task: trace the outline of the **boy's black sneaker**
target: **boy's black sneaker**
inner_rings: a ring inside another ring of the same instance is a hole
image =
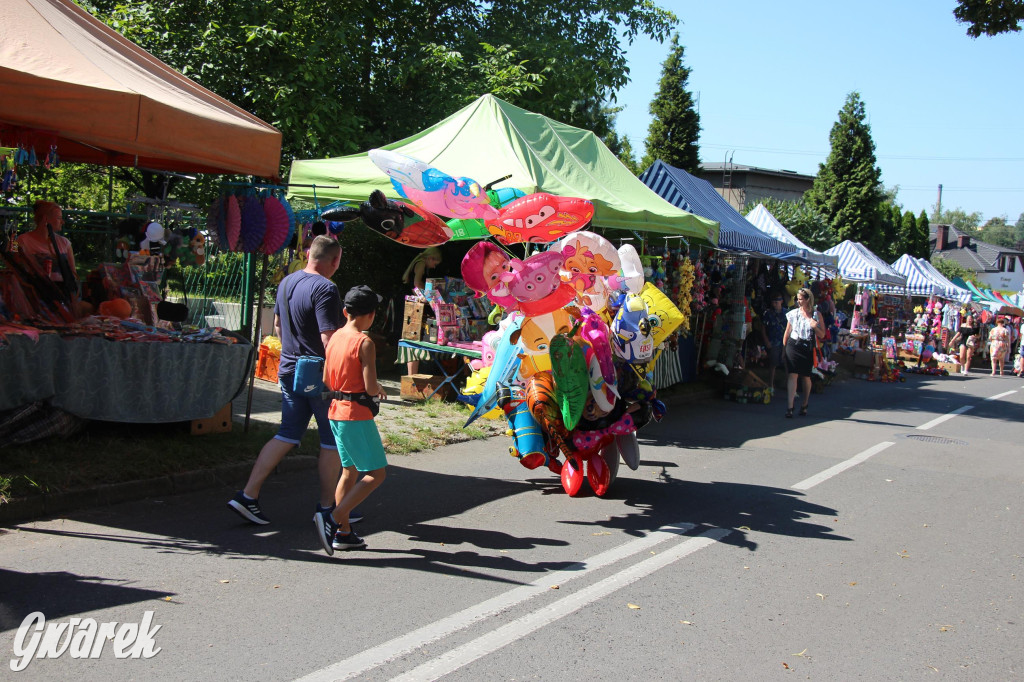
[[[334,551],[331,543],[339,526],[333,522],[330,512],[319,511],[314,514],[313,520],[317,531],[318,537],[324,549],[328,555],[333,555]]]
[[[349,524],[361,522],[364,518],[363,514],[356,509],[353,509],[349,514]],[[316,504],[316,512],[324,512],[330,514],[334,509],[336,505],[333,505],[329,507],[325,507],[319,503]]]
[[[263,525],[269,524],[270,520],[264,515],[257,500],[250,499],[245,496],[242,491],[238,491],[232,499],[227,503],[230,508],[246,520],[254,524]]]
[[[343,534],[339,532],[335,532],[332,543],[333,550],[349,550],[363,547],[367,544],[353,529],[347,534]]]

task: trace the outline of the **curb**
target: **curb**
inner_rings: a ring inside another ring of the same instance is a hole
[[[205,490],[222,485],[234,485],[246,479],[251,470],[252,462],[247,462],[141,480],[95,486],[91,488],[10,499],[8,503],[0,505],[0,526],[43,519],[75,511],[164,496]],[[285,456],[274,472],[280,474],[316,468],[318,457],[310,455]],[[715,388],[676,394],[670,393],[664,397],[668,407],[711,399],[720,393]]]
[[[156,497],[199,491],[223,485],[231,485],[247,478],[253,463],[240,463],[209,469],[179,473],[148,479],[97,486],[87,489],[45,494],[28,497],[15,498],[0,506],[0,525],[36,520],[84,509],[106,506]],[[275,470],[278,474],[316,468],[318,457],[309,455],[298,455],[285,458]]]

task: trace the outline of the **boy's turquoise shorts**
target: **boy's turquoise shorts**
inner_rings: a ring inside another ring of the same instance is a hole
[[[379,432],[373,419],[354,421],[341,421],[331,420],[330,424],[338,449],[342,466],[347,468],[353,466],[360,472],[369,472],[386,467],[388,463]]]

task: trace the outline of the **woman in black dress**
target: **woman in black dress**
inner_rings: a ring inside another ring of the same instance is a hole
[[[814,296],[808,288],[801,288],[797,294],[797,307],[787,313],[787,324],[783,338],[787,371],[787,410],[785,416],[792,419],[798,377],[802,379],[801,388],[803,399],[799,414],[806,417],[811,385],[811,376],[813,365],[815,339],[825,337],[825,326],[820,314],[814,308]]]
[[[959,350],[962,375],[968,375],[972,358],[977,344],[979,331],[980,331],[975,325],[975,321],[972,314],[968,314],[965,319],[959,330],[960,340],[960,345]]]

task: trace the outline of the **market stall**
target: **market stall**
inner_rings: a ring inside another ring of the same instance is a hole
[[[281,136],[277,130],[181,75],[66,0],[11,0],[0,5],[0,145],[16,150],[4,176],[15,179],[22,166],[51,166],[67,161],[189,172],[278,175]],[[101,265],[88,280],[71,269],[57,279],[17,247],[11,231],[3,229],[3,266],[0,270],[0,342],[9,346],[0,355],[0,375],[6,377],[0,395],[0,409],[14,409],[27,402],[47,401],[54,412],[62,410],[87,418],[135,422],[160,422],[211,417],[240,391],[253,350],[245,339],[219,329],[196,329],[169,323],[170,313],[162,314],[158,272],[163,268],[164,227],[148,220],[129,260]],[[52,230],[59,216],[37,224]],[[17,226],[16,217],[0,216],[6,225]],[[162,301],[165,312],[175,304]]]
[[[739,284],[748,279],[760,280],[762,286],[736,287],[725,285],[720,290],[730,292],[725,298],[720,294],[712,296],[717,302],[712,308],[705,307],[701,296],[701,313],[710,312],[711,318],[702,313],[694,326],[696,333],[693,344],[682,342],[679,347],[689,360],[687,370],[678,374],[691,376],[695,365],[699,365],[702,352],[708,353],[710,365],[729,372],[735,357],[743,367],[745,352],[736,353],[745,342],[758,308],[763,311],[767,304],[766,297],[770,288],[780,288],[779,272],[763,264],[783,261],[803,263],[794,244],[780,240],[761,231],[734,209],[708,182],[658,160],[641,175],[640,179],[663,198],[677,207],[720,223],[719,241],[716,247],[726,262],[724,271]],[[687,250],[686,256],[700,264],[701,275],[708,271],[716,280],[721,274],[720,261],[708,254],[704,259],[699,248]],[[745,382],[754,385],[737,387],[734,393],[749,393],[759,399],[766,395],[757,377],[745,375],[733,377],[732,382]],[[694,307],[692,292],[680,290],[677,294],[679,304]],[[660,364],[663,372],[672,366],[672,358]],[[676,250],[666,245],[666,257],[673,258]],[[719,303],[727,309],[723,317]],[[694,270],[694,264],[683,265]],[[676,360],[682,361],[677,353]]]
[[[847,240],[827,250],[823,254],[838,258],[838,271],[843,281],[858,284],[854,300],[849,329],[841,332],[840,347],[854,353],[855,363],[865,370],[861,375],[871,379],[890,380],[898,378],[888,360],[896,361],[898,340],[913,317],[906,289],[906,278],[862,244]]]

